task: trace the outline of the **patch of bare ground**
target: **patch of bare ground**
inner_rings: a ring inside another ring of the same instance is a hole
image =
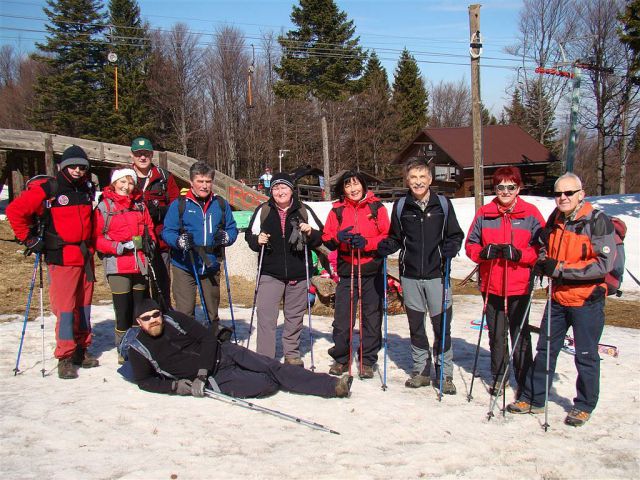
[[[24,315],[31,278],[34,267],[34,256],[24,257],[24,247],[16,241],[8,221],[0,221],[0,314],[13,314]],[[607,324],[631,328],[640,328],[640,317],[637,312],[640,308],[640,301],[614,298],[607,301],[605,308]],[[232,276],[230,282],[233,306],[252,307],[255,285],[253,281],[246,280],[242,277]],[[96,268],[96,281],[93,300],[93,304],[111,303],[111,292],[103,273],[102,262],[95,256]],[[477,285],[471,281],[462,287],[459,286],[461,279],[452,279],[454,295],[479,295]],[[313,315],[333,316],[333,309],[317,300],[312,311]],[[36,275],[30,318],[35,318],[38,314],[37,310],[39,290],[39,279]],[[226,284],[223,276],[220,303],[223,308],[228,306]],[[44,290],[44,308],[49,311],[48,291],[45,283]],[[546,295],[545,290],[540,289],[534,293],[534,298],[544,299]],[[46,267],[44,273],[46,283]]]

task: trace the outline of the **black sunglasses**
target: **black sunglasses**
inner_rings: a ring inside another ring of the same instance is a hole
[[[580,191],[580,189],[578,190],[558,191],[554,191],[553,195],[557,198],[563,197],[561,196],[564,195],[568,198],[572,196]]]
[[[151,313],[151,314],[137,317],[142,321],[145,322],[150,321],[150,320],[155,318],[159,318],[162,314],[159,310],[155,310],[157,311]]]
[[[517,185],[513,184],[503,185],[504,184],[500,184],[496,186],[496,188],[498,191],[502,191],[509,190],[507,191],[512,192],[514,191],[518,188]]]
[[[81,171],[87,171],[88,169],[89,168],[85,165],[69,165],[68,168],[72,170],[78,169]]]

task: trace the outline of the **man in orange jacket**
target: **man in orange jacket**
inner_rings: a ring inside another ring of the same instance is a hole
[[[604,306],[607,290],[605,275],[613,269],[616,249],[613,224],[607,216],[584,200],[585,194],[579,177],[572,173],[567,173],[558,178],[554,187],[554,195],[557,208],[552,213],[541,235],[541,256],[535,267],[536,273],[550,278],[551,299],[543,318],[537,348],[537,353],[518,401],[508,405],[507,410],[512,413],[540,413],[544,412],[547,354],[549,358],[549,390],[552,382],[557,357],[564,343],[564,338],[569,327],[573,327],[576,349],[575,364],[578,372],[576,396],[573,407],[565,419],[565,424],[578,427],[587,422],[598,401],[599,389],[599,362],[598,343],[604,327]],[[547,342],[547,324],[550,320],[550,336]]]

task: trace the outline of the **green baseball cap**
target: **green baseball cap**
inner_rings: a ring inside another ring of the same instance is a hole
[[[153,151],[153,147],[149,139],[142,137],[138,137],[133,140],[131,147],[131,151],[134,152],[140,150]]]

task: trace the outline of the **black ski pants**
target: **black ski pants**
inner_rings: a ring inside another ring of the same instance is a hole
[[[509,296],[507,300],[508,324],[508,333],[505,326],[504,297],[493,294],[489,294],[486,311],[486,320],[489,331],[489,340],[491,356],[491,373],[496,377],[503,375],[510,350],[508,337],[510,333],[513,352],[513,364],[516,380],[519,387],[523,386],[527,373],[533,362],[531,339],[528,320],[528,311],[529,295]],[[517,345],[513,345],[525,316],[525,321]]]
[[[246,348],[230,342],[225,342],[220,347],[220,360],[214,378],[222,393],[237,398],[264,397],[275,393],[280,389],[294,393],[313,395],[329,398],[336,397],[335,387],[339,379],[323,373],[314,373],[299,366],[283,364],[276,360],[254,352]]]
[[[374,276],[363,276],[361,280],[362,286],[362,330],[360,334],[360,340],[362,344],[362,359],[364,365],[373,366],[377,361],[378,351],[380,350],[382,341],[381,327],[382,323],[382,311],[381,304],[384,291],[383,277],[380,273]],[[350,360],[349,355],[350,325],[351,306],[350,302],[351,292],[351,277],[340,277],[335,296],[335,309],[333,325],[333,336],[334,346],[329,349],[330,356],[337,362],[343,364],[348,364]],[[355,325],[357,310],[357,304],[359,295],[357,273],[354,277],[353,296],[353,316],[351,320],[351,324]]]

